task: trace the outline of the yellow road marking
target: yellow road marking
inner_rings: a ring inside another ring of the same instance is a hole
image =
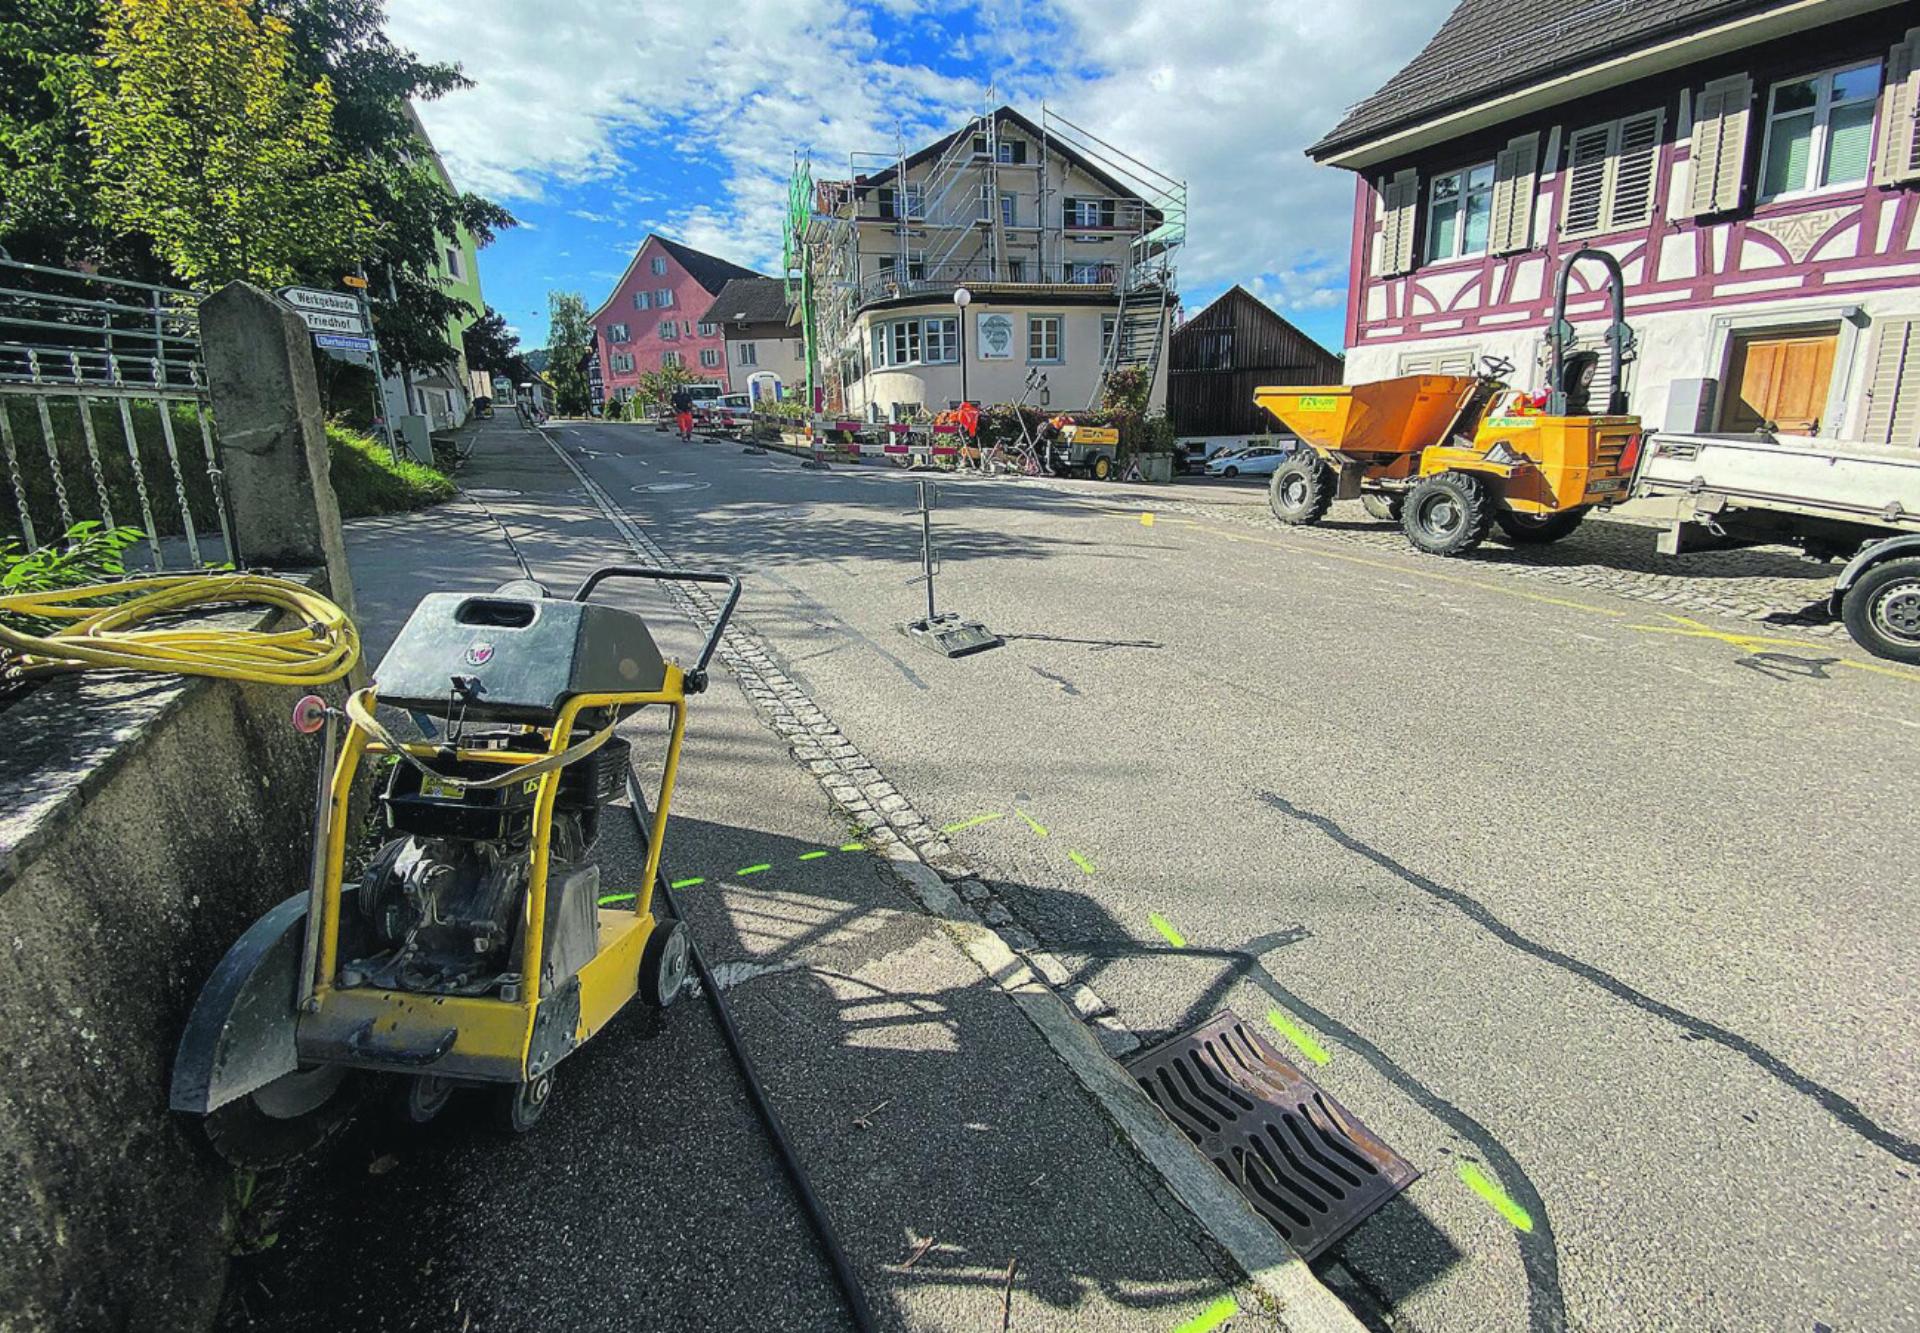
[[[839,850],[846,852],[866,850],[864,844],[857,841],[842,844]]]
[[[597,899],[597,905],[602,906],[611,905],[616,903],[636,900],[638,895],[634,892],[621,892],[602,896]]]
[[[1151,512],[1145,512],[1140,515],[1140,524],[1144,527],[1150,527],[1154,525],[1155,521],[1155,515]]]
[[[1004,817],[1004,812],[995,812],[981,815],[942,826],[941,833],[952,833],[998,820]]]
[[[770,863],[762,863],[742,868],[735,872],[737,876],[743,877],[764,872],[771,868]]]
[[[1230,1297],[1222,1297],[1197,1316],[1176,1326],[1174,1333],[1210,1333],[1238,1313],[1238,1306]]]
[[[671,887],[677,889],[697,886],[706,882],[705,878],[697,876],[678,880],[672,882]]]
[[[1330,1062],[1330,1054],[1308,1034],[1292,1022],[1277,1009],[1270,1009],[1267,1014],[1268,1021],[1272,1027],[1287,1039],[1311,1060],[1318,1064],[1324,1065]]]
[[[1186,947],[1186,939],[1167,919],[1157,912],[1150,912],[1149,917],[1150,923],[1168,942],[1174,949],[1182,949]]]
[[[1510,1198],[1500,1186],[1484,1174],[1474,1164],[1459,1159],[1457,1166],[1460,1179],[1515,1227],[1524,1232],[1532,1232],[1533,1222],[1529,1213]]]
[[[1091,876],[1095,874],[1095,869],[1089,859],[1077,851],[1069,850],[1068,856],[1086,875]]]
[[[807,852],[800,855],[798,859],[804,862],[819,859],[832,853],[828,850],[821,849]]]
[[[1716,630],[1694,618],[1668,613],[1660,613],[1673,625],[1629,624],[1625,628],[1643,632],[1687,638],[1698,638],[1725,643],[1745,651],[1757,652],[1764,648],[1783,648],[1832,651],[1828,645],[1813,640]],[[1920,673],[1898,667],[1839,656],[1831,664],[1890,676],[1897,679],[1920,683]]]
[[[1015,812],[1031,829],[1037,835],[1043,837],[1049,836],[1049,830],[1024,810],[1016,808]]]
[[[1846,658],[1842,658],[1835,664],[1838,665],[1890,676],[1896,679],[1920,683],[1920,673],[1904,668]]]

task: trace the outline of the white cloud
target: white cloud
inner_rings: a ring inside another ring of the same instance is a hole
[[[459,60],[480,86],[420,109],[457,180],[509,202],[538,199],[552,186],[614,180],[613,207],[633,207],[627,217],[576,209],[582,221],[635,224],[641,203],[688,243],[764,269],[777,261],[793,150],[812,146],[818,175],[834,174],[852,148],[890,149],[897,129],[921,143],[980,106],[990,77],[997,97],[1035,115],[1041,101],[1190,186],[1189,245],[1180,265],[1189,310],[1236,280],[1286,309],[1334,308],[1343,297],[1353,182],[1348,172],[1312,166],[1302,151],[1402,65],[1444,18],[1452,0],[1276,0],[1000,0],[977,16],[984,29],[968,46],[978,82],[884,56],[870,9],[852,0],[739,0],[729,5],[669,6],[650,0],[526,4],[523,0],[394,0],[390,33],[428,58]],[[635,180],[622,150],[664,133],[682,155],[714,161],[723,176],[718,198],[679,198],[659,180]],[[871,0],[895,14],[951,17],[928,0]],[[955,41],[936,37],[951,58]]]

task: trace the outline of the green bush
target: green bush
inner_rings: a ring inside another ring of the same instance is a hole
[[[330,460],[330,477],[343,519],[416,510],[451,499],[454,492],[453,483],[441,472],[406,459],[393,460],[385,444],[337,422],[329,422],[327,430]]]
[[[145,539],[143,530],[131,527],[105,528],[91,520],[77,523],[65,532],[64,539],[27,552],[18,542],[0,540],[0,596],[53,591],[101,583],[126,576],[123,552]],[[8,614],[0,620],[28,633],[47,635],[66,624],[35,616]]]

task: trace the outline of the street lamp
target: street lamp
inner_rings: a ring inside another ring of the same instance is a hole
[[[962,378],[962,402],[969,401],[967,382],[967,361],[965,331],[965,312],[972,299],[970,291],[962,285],[954,291],[952,299],[959,311],[957,319],[959,330],[958,350],[960,358]]]

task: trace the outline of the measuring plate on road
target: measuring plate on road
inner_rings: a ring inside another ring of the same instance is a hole
[[[634,493],[655,493],[689,491],[709,488],[710,484],[703,482],[667,482],[637,485],[630,488]]]
[[[1291,1065],[1229,1009],[1190,1032],[1160,1044],[1127,1062],[1127,1068],[1158,1107],[1184,1132],[1295,1250],[1310,1262],[1411,1183],[1420,1173],[1314,1082]]]

